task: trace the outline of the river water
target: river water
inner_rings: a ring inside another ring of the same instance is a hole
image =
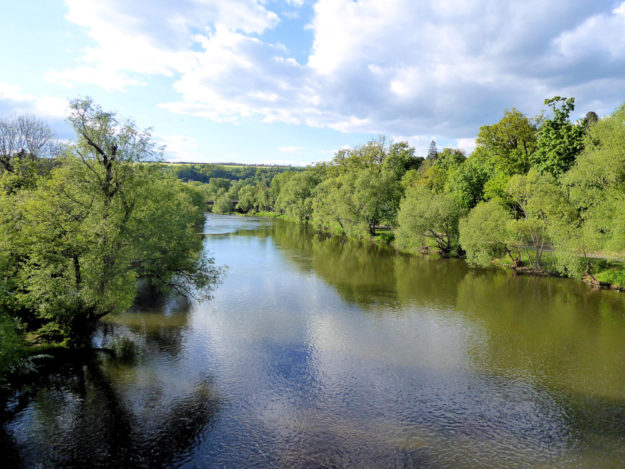
[[[101,353],[71,363],[16,392],[7,403],[0,438],[3,466],[48,467],[498,467],[625,467],[625,294],[592,290],[574,280],[516,276],[505,272],[469,270],[463,262],[400,255],[379,246],[316,236],[297,225],[261,219],[207,215],[205,248],[228,270],[209,302],[190,302],[175,298],[135,309],[102,324],[93,341],[117,351],[116,357]]]

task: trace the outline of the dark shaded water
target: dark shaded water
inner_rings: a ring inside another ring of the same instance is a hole
[[[103,324],[94,340],[119,352],[117,358],[102,354],[80,360],[20,391],[9,401],[0,434],[3,464],[42,467],[198,466],[211,467],[625,467],[625,295],[607,291],[594,291],[573,280],[515,276],[502,272],[469,271],[463,262],[397,255],[380,247],[315,237],[296,225],[257,219],[208,215],[206,245],[219,263],[230,266],[212,301],[194,305],[174,298],[151,309],[132,311]]]

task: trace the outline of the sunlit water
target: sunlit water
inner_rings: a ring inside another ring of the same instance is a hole
[[[102,352],[59,370],[14,394],[6,406],[0,446],[5,464],[32,467],[120,467],[125,466],[246,467],[625,467],[625,294],[592,290],[573,280],[516,276],[502,272],[468,270],[463,262],[398,255],[380,247],[314,236],[296,225],[259,219],[208,215],[206,223],[206,248],[227,271],[212,300],[196,304],[173,299],[158,305],[129,312],[102,325],[93,341],[117,351],[116,358]]]

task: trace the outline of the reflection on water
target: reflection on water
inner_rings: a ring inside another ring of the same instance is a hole
[[[7,403],[0,433],[0,450],[8,463],[43,467],[96,465],[246,467],[620,467],[625,459],[625,295],[607,291],[593,291],[571,280],[515,276],[502,272],[468,270],[463,262],[398,255],[383,247],[314,235],[297,225],[258,219],[209,215],[205,229],[207,248],[215,254],[217,263],[229,265],[227,276],[210,302],[192,304],[176,299],[124,314],[101,325],[93,342],[117,353],[89,356],[16,393]]]

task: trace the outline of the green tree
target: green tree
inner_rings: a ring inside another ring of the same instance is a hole
[[[190,187],[173,180],[163,180],[160,168],[153,164],[141,164],[157,156],[148,132],[137,130],[133,122],[120,122],[114,114],[104,112],[90,100],[72,101],[70,118],[78,137],[48,176],[40,179],[33,188],[22,188],[16,193],[0,193],[4,203],[0,209],[0,259],[8,260],[12,267],[0,282],[9,292],[13,314],[29,320],[34,315],[43,323],[56,324],[68,334],[108,314],[129,308],[135,296],[137,278],[150,278],[156,286],[185,288],[188,292],[207,293],[215,273],[211,260],[200,256],[201,242],[195,230],[202,216],[204,198]]]
[[[523,174],[530,170],[531,159],[537,148],[537,123],[541,120],[532,121],[515,108],[511,110],[506,110],[503,117],[498,123],[481,127],[476,140],[477,148],[484,151],[492,161],[495,170],[508,175]]]
[[[556,183],[555,179],[549,174],[540,174],[532,169],[527,175],[514,175],[508,183],[507,192],[517,209],[517,218],[508,224],[509,230],[522,246],[533,249],[526,249],[528,258],[532,259],[532,250],[534,254],[534,263],[537,268],[541,268],[541,260],[544,249],[550,244],[550,234],[552,225],[563,222],[568,223],[572,217],[566,195]]]
[[[490,169],[478,155],[473,155],[464,162],[449,173],[444,191],[452,193],[467,210],[471,209],[484,199],[484,187],[491,175]]]
[[[228,192],[223,190],[217,197],[214,202],[213,206],[212,211],[219,214],[227,214],[232,213],[233,207],[233,202]]]
[[[519,261],[518,252],[514,258],[510,246],[510,234],[508,230],[508,225],[513,219],[507,208],[498,199],[486,202],[479,203],[467,216],[460,221],[459,230],[459,241],[466,254],[467,261],[470,265],[486,267],[490,265],[493,259],[500,256],[504,253],[508,254],[516,265]]]
[[[625,249],[625,222],[623,215],[623,205],[625,198],[625,125],[625,105],[622,105],[609,116],[599,120],[590,127],[584,141],[584,149],[577,159],[574,166],[562,178],[574,216],[571,221],[556,226],[552,235],[560,269],[570,275],[593,274],[591,258],[595,252],[602,250],[620,257]]]
[[[281,188],[279,195],[276,201],[276,207],[288,216],[293,218],[301,222],[307,222],[310,218],[312,214],[313,196],[313,192],[320,180],[319,176],[314,172],[311,170],[295,174],[288,179]]]
[[[20,326],[17,320],[4,312],[0,312],[0,385],[6,375],[17,368],[24,356],[23,348],[24,342],[20,329]]]
[[[405,197],[401,202],[398,218],[399,227],[397,231],[397,243],[400,248],[415,252],[425,247],[427,240],[431,240],[442,254],[449,255],[458,249],[458,241],[459,233],[458,226],[460,218],[464,215],[465,211],[457,199],[450,193],[438,194],[421,187],[408,189]]]
[[[324,180],[315,188],[312,208],[313,208],[312,224],[315,229],[322,231],[336,232],[340,234],[345,234],[350,227],[346,226],[349,222],[348,197],[349,191],[343,190],[344,179],[340,177],[333,177]]]
[[[247,213],[251,210],[257,205],[256,202],[257,190],[256,186],[251,184],[247,184],[239,190],[238,198],[238,202],[235,208],[243,213]]]
[[[532,166],[543,172],[547,172],[558,178],[573,166],[576,158],[583,149],[583,140],[586,127],[585,120],[578,124],[571,123],[569,117],[574,108],[575,99],[556,96],[544,102],[552,109],[553,117],[543,121],[538,131],[538,138],[536,151],[530,157]]]

